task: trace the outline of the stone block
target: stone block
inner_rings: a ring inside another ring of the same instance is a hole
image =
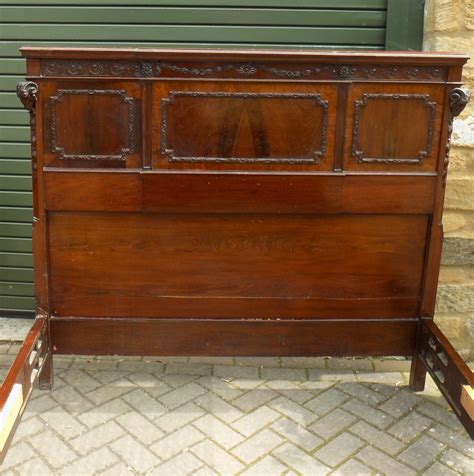
[[[448,178],[448,182],[446,190],[445,208],[449,209],[468,210],[474,210],[474,178],[470,177],[466,178]]]
[[[445,237],[443,244],[443,249],[441,261],[442,265],[459,266],[474,265],[474,238],[450,237]]]
[[[438,286],[437,303],[437,311],[441,313],[455,313],[470,312],[474,307],[474,284],[471,283],[467,284],[441,284]]]

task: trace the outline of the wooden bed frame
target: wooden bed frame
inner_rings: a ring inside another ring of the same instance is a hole
[[[428,370],[470,435],[474,436],[472,387],[473,375],[433,321],[443,233],[442,216],[453,118],[461,112],[469,98],[460,83],[465,56],[447,54],[237,50],[81,49],[22,48],[27,61],[27,81],[18,85],[18,97],[30,112],[34,205],[33,238],[37,311],[35,323],[3,385],[0,397],[2,425],[0,448],[6,449],[36,380],[43,389],[52,387],[52,354],[311,356],[412,356],[410,388],[422,391]]]

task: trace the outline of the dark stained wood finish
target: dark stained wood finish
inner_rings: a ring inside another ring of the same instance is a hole
[[[49,323],[53,353],[149,355],[413,355],[410,387],[421,391],[428,368],[472,436],[472,423],[459,407],[461,384],[473,385],[472,374],[432,322],[442,243],[442,216],[452,121],[467,103],[467,95],[459,88],[465,56],[451,54],[240,50],[67,49],[24,48],[29,82],[19,84],[18,94],[31,115],[34,217],[33,237],[37,310],[40,321]],[[27,348],[0,394],[0,409],[23,366]],[[40,385],[51,384],[51,361],[46,353]],[[48,335],[48,326],[40,324],[44,335]]]
[[[302,317],[415,317],[420,289],[427,224],[427,216],[347,215],[311,216],[305,215],[179,214],[71,213],[57,212],[49,214],[52,314],[61,316],[136,317],[212,317],[217,318],[242,317]]]
[[[61,171],[48,169],[44,174],[46,208],[51,211],[141,211],[165,213],[239,213],[256,214],[261,213],[334,214],[348,213],[371,214],[430,214],[435,196],[436,176],[385,175],[381,176],[333,174],[329,175],[268,173],[237,174],[195,173],[132,172],[119,174],[108,171]]]
[[[111,319],[51,318],[52,338],[54,342],[53,352],[62,354],[139,355],[145,347],[152,355],[171,355],[260,356],[291,355],[295,356],[314,355],[357,356],[394,354],[411,355],[415,341],[416,320],[366,321],[363,326],[351,320],[324,321],[280,320],[224,320],[138,319]]]

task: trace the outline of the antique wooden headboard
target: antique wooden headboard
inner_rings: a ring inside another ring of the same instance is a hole
[[[27,62],[27,81],[18,86],[19,97],[31,112],[34,201],[34,252],[37,322],[6,389],[37,372],[42,386],[51,385],[51,353],[146,355],[330,355],[335,356],[394,355],[413,356],[411,388],[422,389],[427,368],[472,436],[472,374],[432,321],[442,246],[442,215],[452,123],[469,98],[460,85],[465,56],[447,54],[280,51],[23,48]],[[31,386],[23,382],[24,402]]]

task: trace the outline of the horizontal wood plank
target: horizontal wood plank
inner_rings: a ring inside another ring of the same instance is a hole
[[[411,355],[414,350],[417,325],[416,320],[351,322],[347,321],[261,321],[255,320],[233,321],[195,320],[188,321],[176,320],[99,319],[53,318],[50,323],[52,347],[57,354],[130,355],[154,355],[277,356],[324,356]]]

